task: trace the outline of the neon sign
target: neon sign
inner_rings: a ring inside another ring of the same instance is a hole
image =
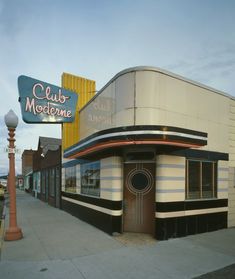
[[[57,123],[72,122],[74,121],[76,106],[78,95],[73,92],[57,86],[22,75],[18,79],[18,86],[20,98],[19,99],[21,105],[22,119],[27,123]]]

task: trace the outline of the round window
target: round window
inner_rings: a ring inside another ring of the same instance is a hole
[[[133,188],[139,191],[143,191],[145,188],[149,186],[149,182],[148,178],[145,173],[139,172],[133,175],[131,179],[131,183]]]

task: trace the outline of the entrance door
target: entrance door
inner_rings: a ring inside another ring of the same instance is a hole
[[[126,163],[124,166],[124,223],[123,227],[124,231],[129,232],[136,232],[147,233],[154,234],[155,206],[155,164],[151,163]]]

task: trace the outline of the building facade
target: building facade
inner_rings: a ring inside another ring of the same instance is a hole
[[[23,186],[25,191],[30,192],[32,191],[33,187],[33,180],[32,176],[33,168],[33,156],[35,152],[36,151],[31,149],[29,150],[24,150],[21,157],[22,163],[22,173],[24,186]]]
[[[234,186],[235,164],[235,99],[227,94],[158,68],[144,67],[137,67],[124,70],[111,79],[93,98],[80,108],[78,118],[79,136],[76,141],[64,148],[63,153],[62,186],[62,208],[80,218],[111,234],[115,232],[139,232],[148,233],[161,240],[220,229],[235,225],[235,190]]]
[[[61,139],[44,137],[39,137],[38,148],[35,152],[33,158],[33,194],[35,197],[40,199],[55,207],[60,208],[61,206]]]

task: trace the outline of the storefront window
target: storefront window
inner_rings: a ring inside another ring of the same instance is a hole
[[[186,198],[189,199],[215,198],[217,195],[217,163],[215,162],[205,161],[191,160],[187,160],[187,173],[186,194]]]
[[[56,189],[59,189],[60,187],[60,168],[58,167],[56,167],[56,181],[55,179],[56,183]]]
[[[65,168],[65,192],[70,192],[75,193],[76,191],[76,166],[73,166]]]
[[[49,170],[49,186],[50,196],[54,197],[55,195],[55,172],[54,168],[53,168]]]
[[[37,172],[33,173],[33,190],[36,192],[40,193],[41,189],[40,188],[40,172]]]
[[[45,186],[46,174],[45,170],[42,170],[41,175],[41,188],[42,194],[45,194]]]
[[[98,161],[94,162],[82,164],[80,169],[81,171],[81,193],[86,195],[97,196],[99,197],[100,195],[100,163],[101,162]]]

